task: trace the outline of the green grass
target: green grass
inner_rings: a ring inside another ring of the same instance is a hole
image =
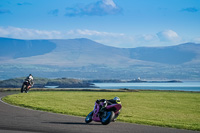
[[[135,123],[140,124],[153,125],[166,127],[170,127],[183,129],[196,130],[200,131],[200,93],[182,92],[167,92],[151,91],[129,92],[100,92],[78,91],[53,91],[49,92],[31,92],[27,94],[16,94],[7,96],[2,99],[9,103],[38,110],[41,110],[64,114],[80,116],[85,116],[92,110],[94,106],[94,102],[98,99],[104,98],[106,99],[110,99],[116,96],[120,97],[122,104],[122,110],[118,120],[125,122]]]

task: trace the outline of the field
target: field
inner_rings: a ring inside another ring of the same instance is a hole
[[[120,115],[118,118],[119,121],[141,124],[152,125],[167,127],[178,128],[183,129],[196,130],[200,131],[200,93],[182,92],[173,92],[151,91],[127,92],[102,92],[80,91],[47,91],[49,92],[41,91],[34,92],[18,94],[11,95],[3,98],[3,100],[9,103],[38,110],[48,111],[58,113],[80,116],[85,116],[93,109],[94,103],[97,99],[101,99],[103,98],[107,99],[111,99],[116,96],[120,97],[122,104],[122,110]]]

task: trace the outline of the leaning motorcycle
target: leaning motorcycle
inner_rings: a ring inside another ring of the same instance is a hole
[[[90,123],[91,121],[100,122],[104,125],[106,125],[113,121],[114,121],[115,118],[119,115],[120,111],[120,110],[122,107],[122,105],[121,104],[117,104],[107,105],[103,111],[100,109],[105,105],[103,104],[105,103],[101,102],[96,101],[95,103],[94,110],[89,113],[85,119],[86,124],[87,123]]]
[[[26,92],[27,93],[31,86],[29,80],[25,80],[27,81],[23,82],[23,84],[21,88],[21,93]]]

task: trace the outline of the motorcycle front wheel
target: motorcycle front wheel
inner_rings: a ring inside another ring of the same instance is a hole
[[[25,85],[23,84],[21,88],[21,92],[22,94],[25,90]]]
[[[93,111],[89,113],[85,119],[86,124],[87,123],[90,123],[92,121]]]
[[[103,112],[105,113],[102,118],[101,121],[102,124],[105,125],[109,124],[112,120],[114,117],[114,112],[112,111],[106,111],[108,112]]]

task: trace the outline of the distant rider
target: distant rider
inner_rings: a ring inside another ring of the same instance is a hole
[[[103,99],[95,101],[98,103],[103,102],[104,103],[102,108],[101,108],[99,112],[103,112],[106,108],[107,105],[117,104],[121,104],[120,98],[118,97],[114,97],[114,98],[109,100]],[[119,110],[119,113],[115,115],[114,122],[118,116],[119,116],[120,112]]]
[[[26,77],[25,81],[27,81],[28,80],[31,87],[33,86],[34,82],[33,83],[33,78],[32,74],[28,74],[30,75]]]

